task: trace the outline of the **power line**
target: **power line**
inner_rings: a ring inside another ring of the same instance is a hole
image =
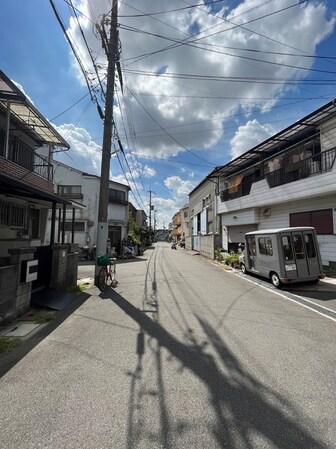
[[[171,135],[166,129],[161,126],[158,122],[152,115],[142,104],[128,87],[129,91],[134,98],[141,107],[157,125],[161,129],[162,129],[165,134],[181,147],[190,153],[194,156],[208,163],[209,164],[214,166],[216,164],[214,164],[199,156],[186,147]]]
[[[69,0],[70,4],[71,9],[72,8],[76,22],[84,42],[86,48],[92,63],[92,65],[94,69],[97,76],[97,79],[100,86],[102,95],[105,100],[105,94],[104,90],[99,74],[96,64],[91,53],[91,50],[89,46],[80,23],[78,17],[76,10],[72,2],[72,0]]]
[[[88,88],[91,99],[94,103],[96,101],[95,97],[92,93],[92,89],[90,85],[90,83],[87,77],[87,72],[84,67],[82,62],[74,47],[74,46],[68,34],[64,24],[56,8],[53,0],[49,0],[57,20],[59,24],[60,25],[64,35],[69,44],[74,55],[78,63],[83,75]]]
[[[119,17],[128,18],[145,17],[149,17],[157,15],[166,14],[168,13],[181,11],[189,9],[195,8],[201,5],[203,6],[205,4],[201,3],[196,5],[191,5],[187,7],[183,7],[169,10],[156,12],[139,14],[129,15],[119,15]],[[214,0],[206,3],[208,4],[207,5],[219,3],[225,1],[223,0]],[[132,7],[125,2],[124,2],[125,6]]]

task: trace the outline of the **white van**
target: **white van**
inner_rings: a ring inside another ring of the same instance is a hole
[[[284,284],[309,281],[316,282],[324,278],[322,262],[315,230],[313,227],[293,227],[287,228],[265,230],[250,232],[245,235],[245,246],[244,253],[240,258],[240,266],[243,273],[250,272],[270,279],[275,287],[280,288]]]

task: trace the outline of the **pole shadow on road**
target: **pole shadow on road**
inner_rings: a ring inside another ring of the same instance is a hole
[[[169,412],[166,407],[163,381],[160,348],[166,348],[184,367],[189,369],[207,387],[213,409],[216,415],[216,421],[211,430],[221,448],[254,448],[255,436],[260,437],[272,446],[281,448],[290,447],[297,449],[326,449],[325,444],[308,431],[314,427],[307,417],[302,417],[302,410],[297,410],[293,404],[276,391],[266,386],[251,374],[247,372],[216,331],[204,318],[196,317],[206,337],[219,356],[221,363],[217,363],[213,356],[205,352],[202,346],[182,343],[156,321],[150,318],[142,311],[134,306],[115,291],[110,290],[104,296],[109,298],[140,326],[141,337],[138,336],[138,364],[132,375],[131,388],[131,407],[133,402],[136,381],[141,379],[142,367],[142,354],[139,348],[144,343],[139,341],[146,333],[150,341],[155,341],[157,367],[158,389],[160,404],[160,418],[161,434],[157,436],[162,448],[171,448],[170,443],[184,431],[183,423],[178,427],[173,428],[169,420]],[[131,449],[137,445],[141,436],[141,428],[133,423],[133,412],[130,408],[128,428],[129,432],[127,449]],[[304,420],[305,428],[299,423]]]

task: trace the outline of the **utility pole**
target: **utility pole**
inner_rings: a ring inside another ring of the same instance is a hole
[[[152,218],[152,210],[154,210],[154,206],[152,206],[152,193],[154,194],[156,193],[150,190],[148,191],[150,195],[149,208],[149,227],[150,243],[152,243],[151,239],[152,221],[151,216]]]
[[[107,74],[106,95],[102,152],[99,201],[97,239],[97,255],[101,252],[105,254],[108,234],[108,211],[109,189],[109,179],[111,152],[111,148],[113,121],[113,103],[115,75],[115,67],[117,58],[118,44],[117,22],[118,10],[118,0],[113,0],[113,4],[111,12],[110,37],[108,44],[108,52],[107,56],[108,62]],[[96,264],[95,271],[95,285],[98,285],[98,278],[99,268]]]

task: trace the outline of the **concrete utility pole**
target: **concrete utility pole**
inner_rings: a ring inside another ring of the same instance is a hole
[[[109,190],[109,179],[111,152],[111,148],[113,121],[113,103],[114,91],[115,69],[118,47],[117,18],[118,14],[118,0],[113,0],[113,4],[111,12],[110,37],[108,45],[108,61],[105,110],[103,140],[101,166],[99,202],[97,240],[97,246],[96,253],[106,253],[106,249],[108,233],[108,212]],[[95,271],[95,285],[98,285],[98,278],[99,268],[96,264]]]
[[[151,220],[152,214],[152,210],[154,210],[154,206],[152,206],[152,202],[151,201],[152,197],[152,193],[156,193],[150,190],[149,191],[148,191],[150,195],[149,214],[149,225],[150,241],[151,244],[151,238],[152,222],[152,218]]]

